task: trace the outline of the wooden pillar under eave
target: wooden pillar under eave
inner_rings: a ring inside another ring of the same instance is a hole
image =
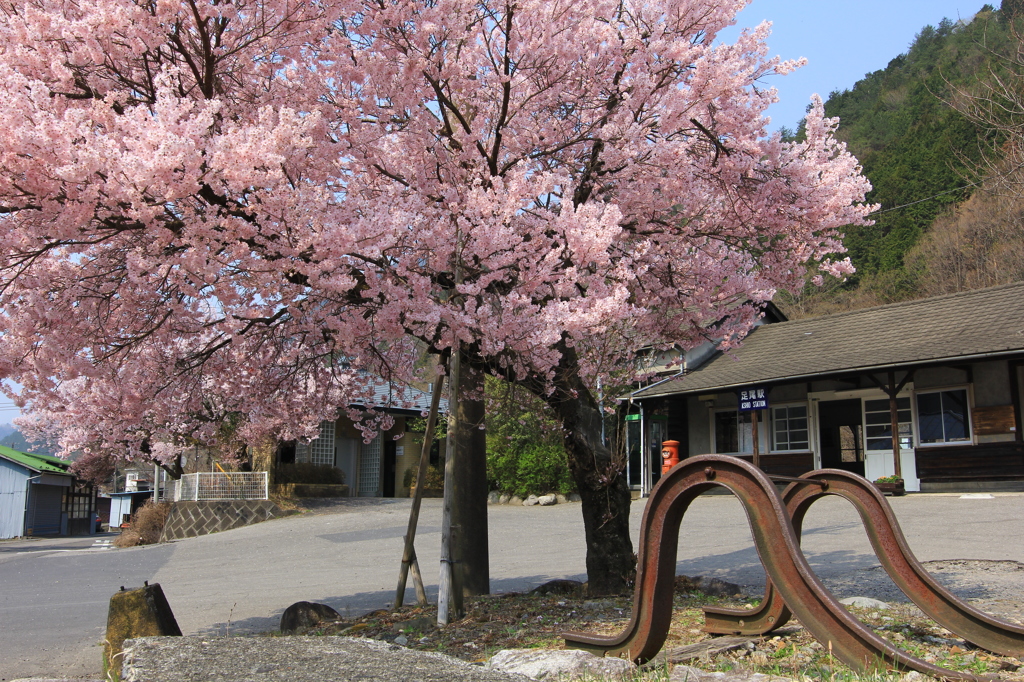
[[[902,479],[899,431],[899,423],[897,399],[898,388],[896,383],[894,370],[888,371],[888,388],[887,393],[889,394],[892,440],[894,462],[894,473],[897,479]]]

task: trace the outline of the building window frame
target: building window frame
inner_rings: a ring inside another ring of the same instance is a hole
[[[863,396],[862,401],[862,433],[864,452],[891,452],[893,447],[889,399],[884,393],[878,396]],[[914,420],[916,412],[911,394],[901,393],[897,398],[898,424],[899,428],[898,439],[901,450],[908,450],[914,447],[916,441],[917,425]]]
[[[769,415],[765,425],[770,431],[770,453],[783,453],[808,452],[811,448],[811,413],[808,403],[803,401],[770,405],[770,409],[765,411]],[[778,428],[781,423],[785,423],[787,436],[785,444],[789,446],[802,443],[803,447],[787,447],[783,448],[777,447],[778,441]],[[788,427],[790,422],[803,419],[803,428],[792,429]],[[802,431],[804,435],[802,440],[794,440],[789,434],[794,431],[798,433]],[[781,419],[776,414],[785,410],[786,416]],[[795,414],[790,415],[790,409],[796,412],[803,411],[803,415]]]
[[[964,445],[973,443],[974,433],[971,423],[972,415],[972,395],[969,385],[956,385],[916,391],[914,403],[914,415],[916,422],[915,434],[917,447],[930,448]],[[962,405],[964,412],[962,422],[966,435],[960,438],[950,439],[947,434],[946,421],[943,417],[946,413],[946,401],[954,402],[952,395],[946,398],[946,394],[955,394],[960,392],[963,397]],[[933,396],[938,396],[939,412],[928,416],[940,416],[939,423],[942,433],[942,440],[932,441],[924,441],[924,434],[926,422],[922,414],[922,402],[930,403]]]

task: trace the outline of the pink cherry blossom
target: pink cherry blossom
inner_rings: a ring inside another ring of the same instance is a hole
[[[840,229],[865,222],[867,182],[816,99],[808,116],[806,140],[794,144],[767,133],[766,109],[777,97],[763,79],[800,66],[767,55],[768,24],[742,34],[734,44],[714,44],[747,0],[457,0],[307,3],[296,0],[84,0],[20,0],[0,12],[0,374],[24,385],[20,398],[58,429],[63,444],[140,457],[143,443],[214,444],[230,421],[240,442],[313,435],[317,421],[371,400],[374,381],[414,382],[417,354],[463,345],[467,363],[521,383],[556,406],[566,428],[566,443],[590,521],[622,536],[620,527],[591,515],[622,516],[599,500],[598,490],[625,490],[610,454],[594,435],[599,413],[589,385],[622,377],[636,348],[699,344],[713,321],[715,335],[739,341],[777,289],[798,287],[809,272],[848,273]]]

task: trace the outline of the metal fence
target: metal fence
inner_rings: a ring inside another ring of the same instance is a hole
[[[173,497],[174,501],[244,500],[268,500],[268,472],[202,472],[183,475],[176,483]]]

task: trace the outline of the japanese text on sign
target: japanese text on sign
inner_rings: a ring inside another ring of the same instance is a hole
[[[739,390],[739,411],[743,412],[748,411],[760,410],[768,408],[767,390],[762,387],[754,386]]]

